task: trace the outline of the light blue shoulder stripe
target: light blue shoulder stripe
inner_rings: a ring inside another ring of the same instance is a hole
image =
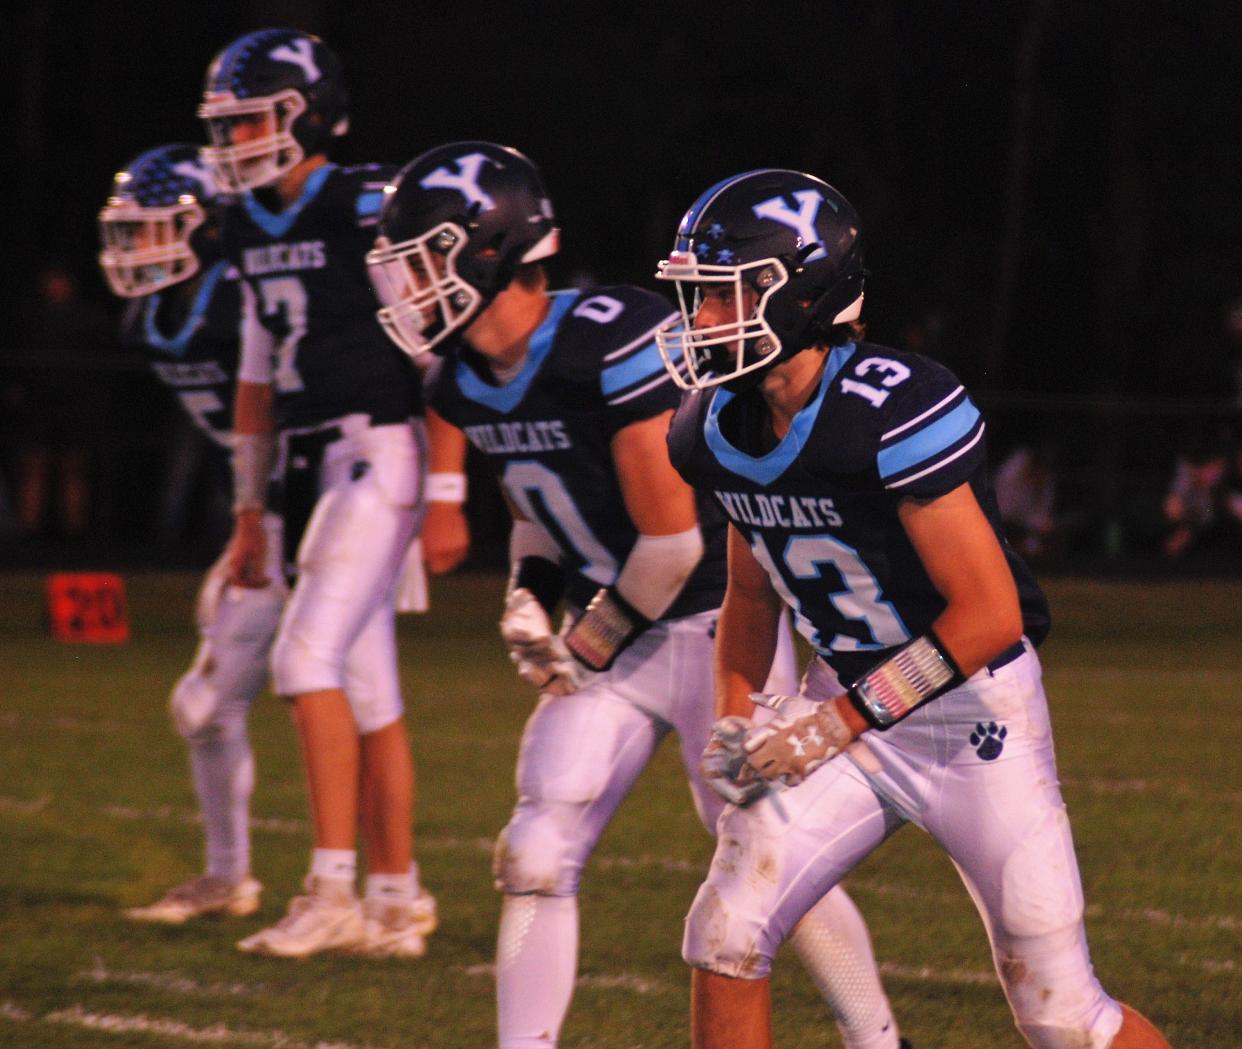
[[[458,361],[455,370],[455,376],[462,394],[469,399],[501,413],[509,413],[521,402],[553,345],[556,333],[562,318],[579,296],[578,290],[550,292],[551,304],[548,315],[530,337],[527,357],[522,369],[511,381],[502,386],[494,386],[484,381],[465,363]]]
[[[879,452],[877,456],[877,467],[882,479],[886,479],[920,464],[938,455],[965,437],[977,424],[980,414],[976,407],[967,399],[946,415],[910,436]]]
[[[219,260],[207,271],[201,283],[188,316],[175,336],[170,338],[163,335],[154,321],[161,297],[158,293],[149,297],[144,316],[144,335],[147,345],[174,356],[184,356],[191,338],[205,321],[205,316],[217,284],[229,264],[224,260]]]
[[[356,215],[360,218],[375,216],[380,211],[384,194],[380,191],[371,191],[359,195],[356,201]]]
[[[797,413],[788,431],[774,449],[762,457],[754,458],[737,449],[728,441],[720,430],[719,413],[735,396],[721,388],[713,398],[704,423],[704,435],[709,448],[722,467],[757,484],[770,485],[794,463],[809,438],[828,389],[836,376],[855,352],[855,345],[851,343],[830,350],[815,398]]]
[[[625,361],[604,369],[600,374],[601,391],[606,396],[660,374],[667,374],[662,357],[656,344],[653,340],[642,349],[629,356]]]
[[[298,198],[291,204],[278,213],[271,212],[256,200],[253,192],[247,192],[242,198],[245,209],[252,221],[272,237],[282,237],[288,232],[301,212],[319,192],[331,172],[335,169],[335,165],[329,163],[318,168],[308,177]]]

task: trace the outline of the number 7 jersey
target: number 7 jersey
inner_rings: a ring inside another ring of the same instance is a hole
[[[678,392],[665,369],[654,341],[654,331],[676,318],[665,299],[641,289],[621,286],[582,291],[551,292],[548,315],[529,338],[528,355],[518,374],[498,386],[485,359],[460,343],[448,356],[436,360],[427,376],[428,405],[464,432],[474,447],[488,458],[510,503],[527,519],[542,525],[560,547],[568,580],[567,600],[581,609],[600,587],[613,584],[638,535],[628,514],[612,459],[611,438],[627,425],[662,414],[678,406]],[[698,499],[706,554],[664,618],[674,618],[717,607],[724,596],[724,519],[710,500]]]
[[[1028,568],[1006,542],[985,467],[984,420],[955,376],[930,358],[863,343],[830,349],[819,387],[780,442],[766,429],[767,411],[757,390],[738,396],[721,387],[687,394],[674,418],[669,437],[672,463],[697,491],[711,493],[746,540],[777,591],[794,611],[799,629],[847,685],[902,643],[925,633],[945,606],[901,524],[896,507],[902,498],[933,499],[968,483],[999,539],[1017,586],[1026,635],[1037,645],[1046,636],[1049,623],[1046,601]]]
[[[419,408],[417,376],[410,360],[386,337],[376,317],[377,304],[363,261],[373,242],[383,186],[394,170],[389,166],[371,165],[346,168],[327,163],[310,174],[298,199],[276,213],[264,206],[265,195],[244,194],[226,211],[223,248],[244,279],[243,378],[249,367],[251,339],[267,347],[278,425],[282,429],[310,427],[354,412],[370,415],[373,426],[406,421]]]

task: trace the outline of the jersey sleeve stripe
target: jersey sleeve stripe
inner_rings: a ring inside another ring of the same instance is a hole
[[[658,373],[667,376],[662,357],[655,342],[650,340],[640,351],[634,353],[622,362],[603,369],[600,375],[601,391],[606,397],[650,378]]]
[[[616,360],[627,355],[637,348],[651,342],[654,338],[654,333],[679,318],[679,314],[671,313],[656,325],[625,345],[606,354],[602,359],[606,362]]]
[[[364,218],[373,216],[379,213],[383,198],[381,191],[363,193],[358,196],[356,202],[356,213],[359,218]]]
[[[882,435],[882,440],[887,441],[934,415],[938,413],[955,399],[965,394],[964,387],[960,385],[939,402],[916,417]]]
[[[877,465],[881,478],[886,480],[935,459],[959,443],[981,424],[981,415],[969,400],[965,400],[952,411],[894,444],[880,450],[877,456]]]
[[[981,420],[976,433],[971,439],[951,454],[926,467],[925,469],[885,485],[885,488],[890,490],[899,488],[937,471],[953,462],[971,450],[981,439],[984,433],[985,427]]]
[[[648,392],[667,382],[671,382],[671,377],[666,370],[662,369],[663,374],[647,384],[632,390],[620,396],[606,400],[607,405],[615,405],[623,403]]]

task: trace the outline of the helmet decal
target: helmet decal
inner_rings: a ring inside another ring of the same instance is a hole
[[[815,223],[821,206],[824,202],[824,196],[817,190],[797,190],[792,195],[798,203],[798,211],[792,211],[783,196],[772,197],[753,206],[752,211],[756,217],[765,218],[782,223],[796,231],[804,247],[813,244],[818,244],[817,249],[802,259],[807,262],[825,257],[827,253],[815,229]]]
[[[280,61],[290,62],[302,68],[308,83],[316,83],[322,76],[318,66],[315,62],[313,52],[313,42],[309,39],[304,37],[293,39],[273,49],[269,53],[270,58]]]
[[[470,206],[478,206],[479,210],[491,212],[496,206],[493,198],[479,186],[479,174],[482,166],[490,161],[483,153],[475,152],[456,159],[458,174],[451,173],[446,165],[438,167],[419,181],[419,185],[426,189],[441,188],[459,191]]]
[[[209,198],[217,196],[218,192],[215,181],[210,172],[199,159],[180,161],[172,167],[173,172],[197,183],[202,187],[202,195]]]

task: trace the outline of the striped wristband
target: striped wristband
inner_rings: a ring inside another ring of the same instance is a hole
[[[849,699],[862,716],[875,728],[883,730],[898,722],[919,706],[962,682],[964,678],[956,664],[934,635],[930,632],[911,642],[871,669],[848,690]]]

